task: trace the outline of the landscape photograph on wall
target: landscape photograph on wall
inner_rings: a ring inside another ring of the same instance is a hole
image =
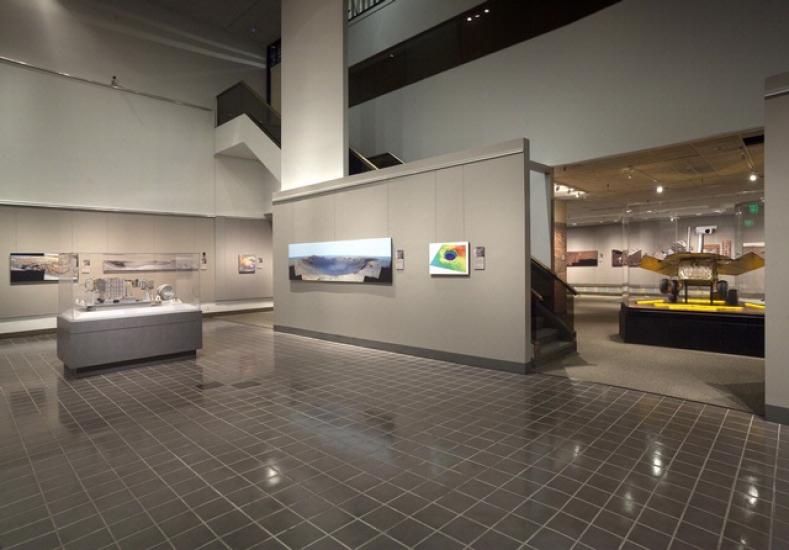
[[[469,260],[468,256],[469,242],[444,242],[442,243],[430,243],[429,248],[429,273],[432,275],[468,275],[469,271]]]
[[[588,250],[586,251],[568,251],[566,254],[567,262],[567,267],[594,267],[598,265],[598,250]]]
[[[244,254],[238,256],[238,274],[254,274],[256,271],[257,259],[256,255]]]
[[[127,258],[121,257],[106,259],[103,260],[103,273],[163,271],[192,271],[198,269],[190,255],[184,254],[182,259],[176,256],[162,258],[152,254],[150,257],[141,256]]]
[[[391,238],[364,239],[288,244],[289,276],[290,280],[352,283],[392,283],[392,247]]]
[[[10,284],[57,282],[61,276],[70,271],[76,273],[75,267],[77,260],[77,255],[70,255],[71,263],[61,263],[60,254],[56,253],[11,253],[9,256]]]
[[[632,267],[639,267],[642,256],[642,249],[634,250],[630,252],[616,249],[612,249],[611,253],[612,267],[621,267],[625,265]]]

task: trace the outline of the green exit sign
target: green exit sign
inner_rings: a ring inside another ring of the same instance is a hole
[[[757,203],[750,203],[748,206],[748,210],[750,214],[754,214],[755,215],[759,213],[760,209],[760,205]]]
[[[749,228],[754,226],[754,221],[751,219],[747,219],[745,220],[744,221],[744,226]]]

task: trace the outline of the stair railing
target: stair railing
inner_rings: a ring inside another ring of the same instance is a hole
[[[560,278],[546,266],[532,257],[531,267],[532,313],[543,317],[547,323],[560,331],[565,338],[575,339],[574,318],[574,298],[578,293],[575,289]]]
[[[281,119],[279,113],[269,105],[261,94],[256,91],[246,83],[241,81],[222,92],[217,97],[217,115],[216,126],[221,125],[243,114],[248,116],[277,146],[281,147]]]

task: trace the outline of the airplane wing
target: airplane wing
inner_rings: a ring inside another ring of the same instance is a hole
[[[647,255],[642,257],[640,262],[639,267],[665,275],[670,276],[676,276],[678,264],[673,262],[670,263],[665,261],[659,260],[653,257]]]
[[[765,260],[760,256],[752,252],[750,252],[737,259],[726,263],[720,263],[718,267],[718,273],[722,275],[739,275],[765,266]]]

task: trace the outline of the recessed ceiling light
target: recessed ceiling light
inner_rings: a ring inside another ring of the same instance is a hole
[[[628,209],[627,208],[626,213],[631,213],[632,211],[632,209]]]
[[[485,14],[490,13],[490,9],[486,8],[484,11]]]
[[[661,185],[658,185],[656,188],[656,192],[659,194],[663,193],[664,189],[665,188]]]
[[[471,20],[472,22],[472,16],[471,18],[470,16],[465,19],[470,22]]]
[[[754,172],[752,172],[749,176],[749,181],[753,182],[757,181],[758,177],[758,175]]]
[[[646,213],[653,213],[653,210],[647,210]]]
[[[474,14],[476,15],[473,17],[478,18],[480,17],[480,14]]]

